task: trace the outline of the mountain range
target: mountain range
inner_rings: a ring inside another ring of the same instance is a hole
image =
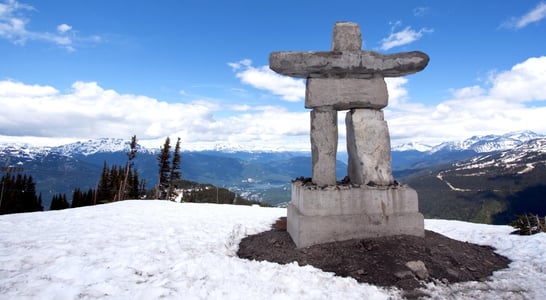
[[[396,179],[415,188],[419,192],[421,211],[428,217],[440,217],[491,223],[504,222],[512,216],[502,212],[520,211],[513,206],[518,192],[531,192],[541,191],[540,184],[546,184],[545,162],[546,136],[527,131],[497,135],[475,136],[462,141],[447,141],[434,147],[415,143],[394,147],[392,153],[393,172]],[[285,205],[290,199],[290,181],[299,176],[311,177],[311,152],[249,151],[224,147],[220,150],[182,151],[182,177],[187,180],[212,184],[229,189],[250,200],[264,201],[274,205]],[[65,193],[69,199],[74,188],[85,190],[96,186],[104,163],[122,165],[127,162],[128,140],[104,138],[51,147],[37,147],[26,144],[0,143],[0,166],[16,166],[26,174],[32,175],[37,183],[37,189],[43,196],[44,206],[48,207],[50,198],[57,193]],[[160,149],[152,149],[138,145],[134,164],[141,178],[146,180],[148,189],[157,183],[157,155]],[[337,176],[342,179],[347,174],[346,153],[338,153]]]

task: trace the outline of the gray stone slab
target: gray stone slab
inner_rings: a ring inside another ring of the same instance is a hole
[[[311,108],[325,106],[331,106],[336,110],[348,110],[354,108],[367,108],[380,109],[386,107],[388,103],[388,92],[384,77],[374,77],[369,79],[339,78],[309,78],[307,81],[305,103],[305,108]]]
[[[361,50],[362,46],[362,40],[360,28],[357,23],[347,22],[336,22],[334,26],[331,51],[356,51]]]
[[[424,53],[419,51],[391,54],[382,54],[371,51],[345,51],[317,52],[309,51],[307,52],[272,52],[269,57],[269,67],[274,71],[281,74],[293,77],[306,78],[369,78],[379,75],[385,77],[397,77],[415,73],[424,69],[429,61],[429,57]]]
[[[336,161],[338,134],[337,117],[337,112],[331,107],[322,107],[311,110],[311,130],[310,134],[312,161],[312,182],[319,186],[336,185]]]
[[[384,119],[383,115],[383,111],[370,109],[353,109],[346,114],[347,144],[348,158],[348,175],[352,183],[359,185],[365,185],[369,184],[378,185],[391,185],[394,181],[392,174],[390,138],[387,123]]]

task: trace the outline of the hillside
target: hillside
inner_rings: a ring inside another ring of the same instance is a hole
[[[58,211],[5,215],[0,216],[0,254],[0,274],[1,298],[12,299],[225,299],[400,299],[400,291],[365,284],[308,266],[301,267],[294,263],[284,265],[273,263],[244,260],[235,256],[240,241],[244,236],[268,230],[275,219],[286,215],[286,209],[208,204],[180,203],[151,201],[125,201],[109,204]],[[539,299],[546,294],[546,268],[546,253],[535,249],[546,249],[546,233],[529,236],[510,235],[512,227],[439,220],[425,220],[425,228],[455,239],[495,247],[498,253],[513,261],[508,268],[497,272],[490,278],[453,285],[428,284],[425,292],[435,299]]]
[[[290,192],[290,182],[293,178],[311,175],[311,158],[309,152],[273,152],[217,151],[207,150],[205,151],[185,151],[181,153],[182,157],[181,170],[183,179],[203,183],[207,183],[228,189],[247,199],[267,202],[274,205],[289,202]],[[127,161],[126,153],[129,148],[129,142],[118,139],[99,139],[53,147],[34,147],[27,145],[0,145],[0,165],[6,165],[9,159],[10,165],[22,166],[25,173],[32,175],[37,183],[37,191],[43,195],[44,205],[48,208],[51,197],[58,193],[66,193],[70,199],[73,190],[78,187],[84,190],[96,187],[105,160],[109,165],[125,165]],[[158,171],[157,160],[157,150],[139,147],[134,161],[134,169],[138,170],[140,178],[146,180],[148,188],[153,188],[157,182]],[[346,163],[338,161],[337,171],[340,178],[346,175]]]
[[[528,204],[526,200],[542,194],[545,175],[540,157],[535,158],[531,155],[536,147],[543,149],[544,145],[534,145],[530,142],[544,140],[544,136],[528,131],[521,131],[504,134],[470,138],[462,141],[452,141],[433,146],[412,143],[395,147],[392,152],[393,173],[397,180],[411,185],[419,192],[421,209],[427,216],[480,222],[504,224],[512,220],[513,214],[542,211],[534,209],[527,210],[542,203]],[[246,199],[266,202],[273,205],[285,205],[290,199],[290,181],[299,176],[311,176],[311,158],[309,152],[289,152],[243,151],[224,147],[220,150],[182,151],[182,177],[186,180],[211,184],[227,189]],[[42,193],[44,206],[48,208],[51,197],[57,193],[66,193],[69,199],[73,190],[78,187],[84,190],[95,188],[104,162],[121,165],[126,164],[129,141],[117,139],[97,139],[54,147],[33,147],[29,145],[0,144],[0,165],[5,165],[9,159],[11,165],[21,166],[25,173],[32,175],[37,183],[37,191]],[[157,183],[157,149],[150,149],[139,146],[134,165],[141,178],[146,180],[148,189]],[[346,153],[340,152],[338,156],[337,177],[341,180],[346,174]],[[493,167],[497,163],[520,155],[516,169]],[[505,154],[512,150],[517,151],[512,154]],[[476,169],[478,161],[481,167]],[[461,170],[466,163],[466,170]]]
[[[546,215],[545,197],[546,191],[546,139],[542,138],[526,142],[512,149],[479,155],[467,160],[426,169],[406,176],[399,179],[417,190],[419,194],[420,211],[428,217],[454,219],[497,224],[506,224],[514,219],[518,214],[533,213],[541,215]]]

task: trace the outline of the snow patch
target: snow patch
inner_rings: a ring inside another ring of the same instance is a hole
[[[268,230],[275,220],[286,215],[286,209],[209,204],[177,203],[167,201],[133,200],[109,204],[56,211],[17,214],[0,216],[0,299],[97,299],[154,299],[158,298],[179,299],[400,299],[400,292],[395,289],[387,289],[357,282],[351,278],[338,277],[310,266],[301,267],[294,263],[284,265],[239,259],[235,254],[240,241],[244,236]],[[546,234],[527,236],[510,235],[512,227],[477,224],[455,221],[425,220],[426,228],[455,239],[495,247],[499,253],[508,257],[513,261],[508,269],[498,271],[487,281],[461,283],[448,286],[429,284],[427,291],[435,299],[541,299],[546,293],[546,251]]]

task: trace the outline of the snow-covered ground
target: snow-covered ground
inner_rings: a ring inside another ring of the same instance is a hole
[[[238,243],[244,236],[267,230],[278,217],[286,215],[286,209],[207,204],[178,203],[163,201],[125,201],[111,204],[65,210],[0,216],[0,299],[154,299],[158,298],[177,299],[395,299],[400,297],[399,291],[361,284],[350,278],[342,278],[309,266],[301,267],[294,263],[286,265],[240,259],[235,255]],[[546,293],[546,233],[523,237],[509,234],[511,227],[476,224],[454,221],[426,220],[426,228],[456,239],[497,247],[499,253],[513,260],[509,269],[498,271],[489,281],[464,283],[447,286],[429,284],[428,290],[435,299],[545,299]]]

